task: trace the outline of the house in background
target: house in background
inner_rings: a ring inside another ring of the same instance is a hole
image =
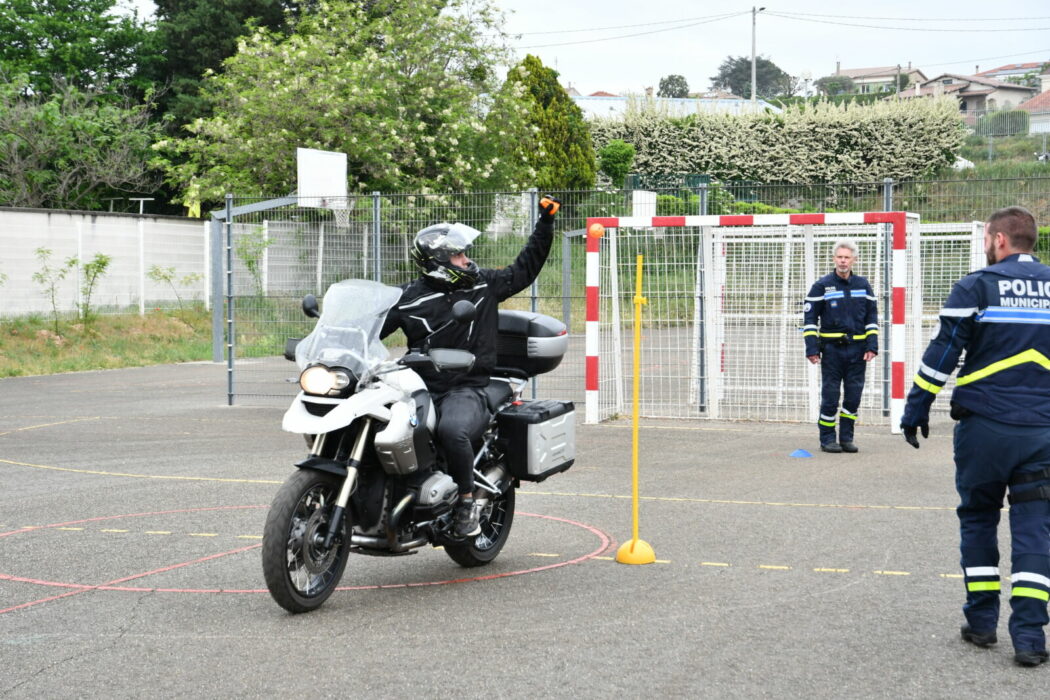
[[[1050,73],[1046,73],[1039,76],[1041,89],[1040,93],[1020,105],[1018,109],[1026,111],[1030,114],[1029,129],[1029,134],[1050,134]]]
[[[960,112],[970,115],[978,115],[991,111],[1012,109],[1034,96],[1038,91],[1037,89],[989,78],[945,73],[932,79],[916,84],[901,92],[900,98],[907,99],[938,97],[944,95],[951,96],[957,100]]]
[[[1048,62],[1029,62],[1021,63],[1009,64],[992,69],[974,73],[975,77],[987,78],[1004,81],[1008,81],[1009,78],[1021,78],[1027,74],[1032,73],[1039,73],[1041,69]]]
[[[928,80],[925,75],[920,69],[912,68],[910,61],[906,66],[901,65],[848,69],[841,69],[837,62],[835,75],[850,78],[856,87],[856,93],[865,94],[887,92],[896,92],[897,75],[908,75],[908,86]]]

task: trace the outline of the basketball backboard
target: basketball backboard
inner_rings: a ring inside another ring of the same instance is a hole
[[[300,147],[297,151],[297,194],[299,198],[299,206],[304,207],[338,209],[347,209],[347,154]]]

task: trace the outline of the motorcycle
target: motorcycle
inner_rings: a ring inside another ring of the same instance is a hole
[[[432,366],[440,371],[465,372],[473,366],[474,354],[463,350],[429,347],[429,341],[452,323],[470,324],[476,312],[470,301],[455,302],[450,322],[434,330],[419,347],[392,361],[379,336],[387,313],[399,299],[402,290],[366,280],[345,280],[327,290],[320,313],[314,295],[304,297],[303,312],[319,321],[308,337],[288,340],[284,357],[297,361],[300,390],[282,419],[282,429],[305,436],[310,452],[274,496],[265,524],[262,546],[263,574],[272,597],[283,608],[296,614],[317,609],[338,588],[350,554],[393,556],[413,554],[422,546],[442,547],[450,558],[463,567],[477,567],[493,562],[506,543],[513,525],[516,490],[522,481],[539,482],[572,466],[575,458],[574,409],[572,402],[521,399],[530,378],[557,368],[568,347],[566,326],[555,319],[538,313],[499,310],[497,366],[484,392],[492,418],[474,455],[475,507],[480,509],[480,534],[464,538],[454,534],[453,515],[459,489],[446,471],[442,451],[433,438],[437,418],[429,392],[414,368]]]

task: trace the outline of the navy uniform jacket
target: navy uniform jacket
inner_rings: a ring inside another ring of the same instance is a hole
[[[965,349],[965,360],[957,378],[951,401],[979,415],[1008,423],[1031,425],[1050,425],[1050,269],[1031,254],[1014,254],[995,264],[968,275],[955,284],[940,314],[939,331],[926,349],[907,400],[902,425],[918,425],[927,419],[930,405],[957,365],[961,354]]]
[[[805,301],[803,333],[806,356],[819,354],[821,345],[828,342],[853,341],[865,341],[867,351],[878,353],[878,327],[876,298],[866,278],[853,274],[847,279],[843,279],[833,272],[815,281]]]
[[[499,303],[528,287],[537,277],[549,254],[553,238],[553,220],[540,217],[531,236],[513,263],[503,269],[481,269],[478,282],[470,288],[450,290],[444,285],[424,276],[401,286],[403,293],[397,304],[389,312],[380,335],[385,337],[399,328],[404,331],[409,349],[418,348],[426,336],[452,318],[451,308],[455,302],[464,299],[471,301],[476,307],[476,319],[468,325],[453,324],[431,339],[431,347],[468,350],[476,356],[474,366],[467,375],[424,368],[416,370],[432,393],[441,394],[457,386],[484,387],[496,365]]]

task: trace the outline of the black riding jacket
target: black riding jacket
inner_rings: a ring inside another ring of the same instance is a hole
[[[388,314],[380,336],[385,337],[399,328],[404,331],[409,349],[418,348],[426,336],[452,318],[451,310],[454,303],[463,299],[471,301],[476,308],[476,319],[468,325],[452,324],[430,339],[430,347],[468,350],[475,355],[475,364],[468,374],[437,371],[429,368],[416,370],[433,394],[440,394],[459,386],[484,387],[496,365],[498,321],[498,304],[529,286],[537,277],[548,257],[553,237],[553,218],[541,217],[526,244],[510,266],[500,269],[480,269],[478,282],[472,287],[451,289],[445,284],[425,276],[400,286],[403,291],[401,298]]]

